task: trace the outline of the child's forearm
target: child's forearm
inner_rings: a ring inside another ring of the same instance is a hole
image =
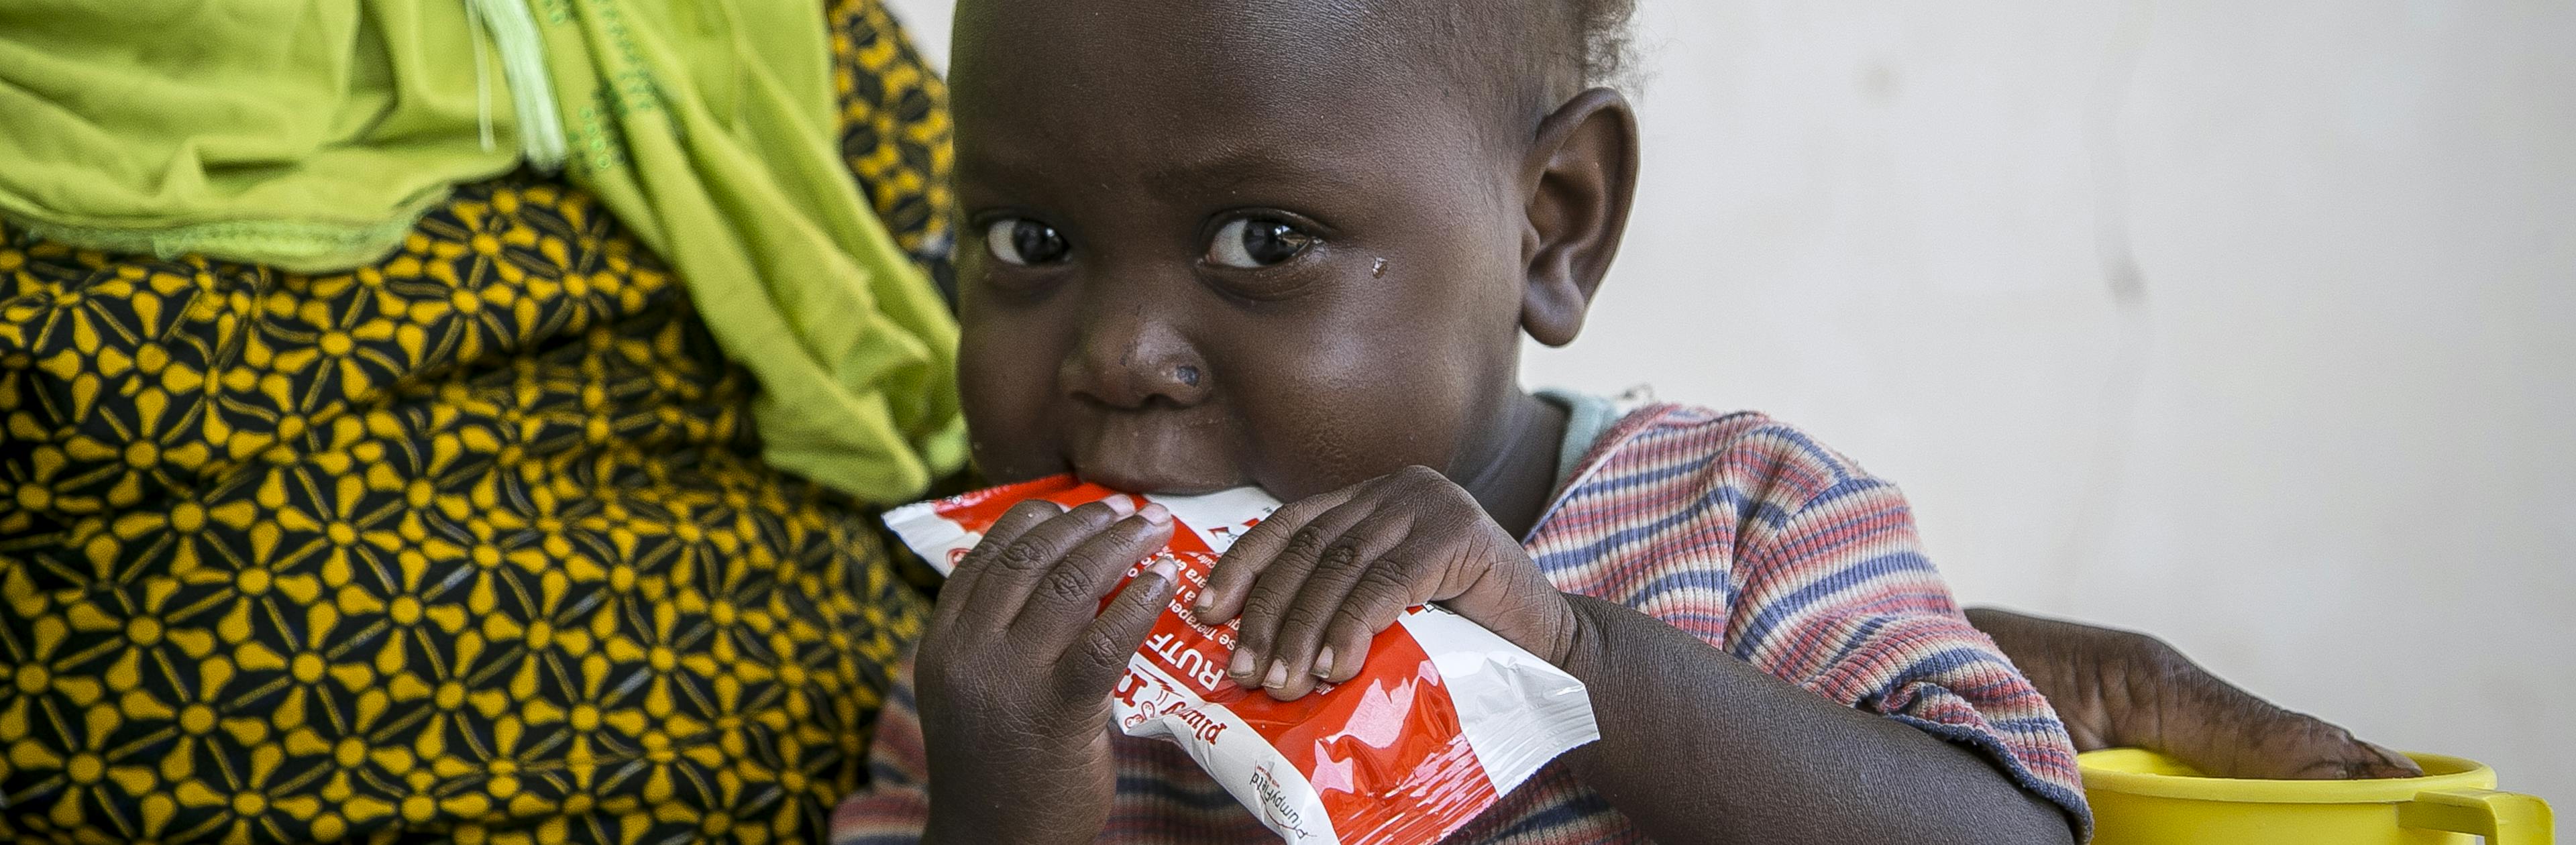
[[[1564,667],[1587,683],[1603,738],[1569,756],[1575,774],[1660,842],[2072,842],[2072,830],[2059,808],[2017,787],[1978,754],[1901,723],[1836,704],[1765,673],[1660,620],[1617,604],[1569,594],[1579,624]]]

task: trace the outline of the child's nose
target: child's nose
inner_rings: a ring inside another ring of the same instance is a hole
[[[1134,314],[1115,317],[1096,317],[1086,329],[1081,347],[1065,362],[1061,380],[1075,395],[1115,408],[1141,410],[1159,403],[1175,407],[1191,407],[1205,400],[1213,390],[1212,372],[1187,338],[1170,325]]]

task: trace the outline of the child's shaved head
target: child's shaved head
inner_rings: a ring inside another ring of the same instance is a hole
[[[1615,86],[1626,66],[1628,24],[1636,0],[1181,0],[1149,0],[1120,4],[1156,7],[1168,19],[1231,20],[1275,44],[1306,44],[1351,50],[1342,63],[1357,69],[1362,58],[1390,61],[1417,70],[1447,70],[1450,90],[1496,97],[1482,112],[1508,121],[1515,134],[1584,87]],[[958,14],[963,30],[969,20],[1008,26],[1008,19],[1031,14],[1046,6],[1093,7],[1093,0],[1069,4],[1059,0],[962,0]]]
[[[1577,0],[1566,5],[1576,10],[1576,31],[1583,44],[1582,64],[1587,84],[1612,86],[1625,71],[1628,57],[1627,26],[1634,9],[1634,0]]]
[[[1511,117],[1532,122],[1585,87],[1616,86],[1627,62],[1627,23],[1633,11],[1634,0],[1363,0],[1364,6],[1383,16],[1389,25],[1376,35],[1400,45],[1411,40],[1415,49],[1445,52],[1459,59],[1460,80],[1509,98]],[[1403,24],[1409,15],[1414,25]]]
[[[1627,65],[1628,25],[1636,0],[1503,0],[1494,3],[1454,0],[1395,0],[1429,6],[1447,6],[1466,14],[1491,16],[1507,28],[1493,42],[1507,50],[1515,48],[1530,53],[1545,51],[1550,66],[1544,69],[1550,77],[1574,84],[1552,92],[1559,101],[1579,87],[1616,86]]]
[[[1143,492],[1209,491],[1253,482],[1291,500],[1420,464],[1449,473],[1510,526],[1518,511],[1533,521],[1556,464],[1547,406],[1518,389],[1520,337],[1570,342],[1617,244],[1633,185],[1635,127],[1621,96],[1591,87],[1619,71],[1626,0],[962,0],[951,77],[960,207],[969,215],[960,251],[961,377],[978,462],[995,482],[1072,471],[1112,487]]]

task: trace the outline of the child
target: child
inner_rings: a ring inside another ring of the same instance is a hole
[[[996,483],[1070,471],[1121,490],[1180,493],[1258,484],[1291,503],[1227,552],[1199,604],[1203,618],[1242,618],[1232,677],[1285,698],[1357,672],[1365,642],[1407,605],[1436,600],[1587,682],[1603,738],[1562,758],[1456,835],[1463,842],[2071,841],[2087,824],[2066,734],[2047,704],[1959,614],[1922,553],[1900,494],[1792,429],[1759,416],[1657,404],[1619,414],[1597,399],[1530,396],[1515,383],[1519,336],[1571,343],[1618,244],[1634,187],[1637,133],[1623,97],[1594,85],[1626,13],[1616,0],[962,1],[953,82],[960,204],[970,216],[961,261],[961,377],[977,462]],[[1127,567],[1169,537],[1168,513],[1026,503],[1004,518],[957,570],[876,734],[871,787],[841,808],[840,842],[1276,841],[1177,748],[1110,730],[1107,693],[1173,586],[1168,571],[1138,577],[1102,612],[1097,604]]]

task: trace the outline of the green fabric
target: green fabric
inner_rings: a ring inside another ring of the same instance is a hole
[[[763,382],[754,410],[769,462],[877,503],[906,501],[965,460],[965,437],[954,386],[955,326],[933,288],[908,261],[858,194],[854,179],[837,152],[828,41],[819,4],[790,0],[733,4],[662,0],[545,0],[536,5],[570,135],[574,181],[593,191],[678,271],[721,344]]]
[[[14,0],[0,4],[0,212],[41,235],[87,247],[170,256],[192,251],[297,270],[343,269],[383,254],[454,184],[498,175],[515,167],[516,151],[507,144],[485,149],[469,18],[457,0],[370,3],[262,0],[127,3],[90,0]],[[455,60],[433,60],[430,44],[460,47]],[[495,115],[495,131],[507,139],[513,119]]]
[[[532,0],[534,18],[571,150],[570,174],[672,265],[726,352],[762,383],[753,411],[768,462],[872,503],[905,502],[964,461],[964,435],[953,383],[955,327],[937,296],[865,205],[837,151],[827,36],[816,0]],[[46,236],[101,248],[157,252],[188,251],[309,271],[342,269],[378,256],[454,184],[507,171],[517,163],[516,119],[500,69],[460,0],[209,0],[136,4],[19,0],[0,10],[0,212]],[[507,142],[485,152],[485,126]]]

